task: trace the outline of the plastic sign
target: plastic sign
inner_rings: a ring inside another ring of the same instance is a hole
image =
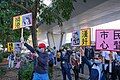
[[[80,32],[78,31],[73,31],[72,34],[72,43],[71,41],[72,46],[80,46]]]
[[[89,28],[85,28],[87,29],[81,29],[80,32],[80,46],[90,46],[91,44],[91,29]]]
[[[13,52],[13,44],[14,43],[10,42],[8,43],[7,44],[7,51],[9,52]]]
[[[21,42],[14,42],[14,52],[16,53],[20,53],[21,51],[21,45],[22,47]]]
[[[25,27],[32,26],[32,13],[30,13],[22,15],[22,27]]]
[[[119,30],[105,29],[99,29],[101,30],[96,30],[96,49],[99,50],[107,50],[116,51],[120,51],[120,28]]]
[[[17,17],[13,17],[13,29],[18,29],[22,27],[22,16],[15,16]]]
[[[32,26],[32,13],[28,13],[23,15],[13,17],[13,30],[18,29],[25,27]]]

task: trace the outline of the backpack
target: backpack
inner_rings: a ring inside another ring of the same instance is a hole
[[[91,69],[90,78],[88,79],[93,80],[100,80],[100,68],[95,64],[94,63]]]

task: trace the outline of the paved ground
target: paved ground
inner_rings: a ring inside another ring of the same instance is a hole
[[[17,71],[15,70],[7,70],[7,72],[3,77],[2,75],[2,79],[1,77],[0,80],[18,80],[18,78]],[[61,71],[59,68],[55,68],[54,71],[53,75],[54,73],[53,78],[52,80],[62,80],[62,76]],[[80,80],[86,80],[87,76],[83,75],[80,74]],[[74,75],[72,73],[73,80],[74,80]]]
[[[60,69],[58,70],[59,69],[55,69],[54,73],[55,77],[54,75],[52,80],[63,80],[62,77],[62,75]],[[80,75],[80,78],[78,79],[82,80],[86,80],[86,77],[84,75]],[[72,76],[72,80],[75,80],[74,77],[73,73]]]
[[[0,80],[18,80],[17,71],[15,70],[7,70],[7,73],[3,76],[0,78]]]
[[[55,76],[54,75],[52,80],[62,80],[62,74],[60,68],[56,67],[54,69],[54,74]],[[85,74],[87,75],[80,74],[80,78],[78,79],[83,80],[87,80],[89,76],[88,75],[88,69],[86,65],[85,66]],[[73,73],[71,69],[71,71],[73,80],[76,80],[74,78],[74,74]]]
[[[0,80],[18,80],[18,75],[16,74],[18,74],[17,70],[13,69],[12,70],[8,69],[7,69],[7,73],[0,78]],[[53,79],[51,80],[62,80],[62,74],[60,68],[57,67],[59,66],[55,67],[54,68]],[[88,73],[88,69],[86,65],[85,66],[85,70],[84,68],[85,75],[80,74],[80,80],[84,80],[88,79],[88,76],[86,76],[90,73]],[[1,66],[3,66],[7,68],[7,67],[6,64],[4,64],[0,65]],[[72,75],[73,80],[74,80],[74,75],[71,69]]]

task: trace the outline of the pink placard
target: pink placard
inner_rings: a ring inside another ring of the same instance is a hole
[[[120,51],[120,30],[104,29],[100,29],[102,30],[96,30],[96,49],[99,50],[107,50],[116,51]]]

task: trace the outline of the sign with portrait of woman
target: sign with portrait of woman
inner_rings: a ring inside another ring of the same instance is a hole
[[[22,15],[22,27],[25,27],[32,26],[32,13],[30,13]]]
[[[29,27],[32,26],[32,13],[28,13],[26,14],[25,14],[13,17],[13,30],[18,29],[25,27]]]
[[[73,31],[72,34],[72,43],[71,41],[72,46],[80,46],[80,32],[78,31]]]

